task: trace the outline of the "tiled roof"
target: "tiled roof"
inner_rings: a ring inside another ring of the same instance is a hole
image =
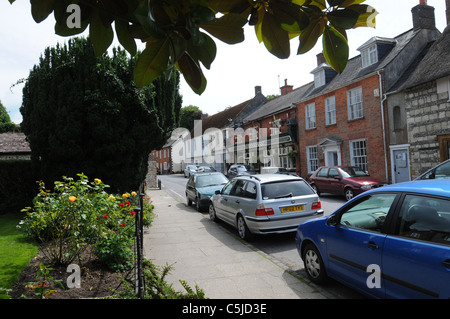
[[[2,133],[0,136],[0,154],[26,153],[30,153],[31,151],[28,143],[24,134],[22,133]]]

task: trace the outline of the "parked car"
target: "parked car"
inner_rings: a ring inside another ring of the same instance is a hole
[[[432,179],[435,179],[450,178],[450,159],[449,159],[437,165],[431,169],[422,174],[414,180]]]
[[[318,196],[306,181],[302,178],[289,175],[275,174],[257,174],[259,175],[239,176],[228,182],[221,191],[217,191],[211,198],[209,208],[210,219],[214,221],[219,219],[237,228],[239,236],[243,239],[249,239],[254,234],[261,234],[294,232],[302,221],[323,214]]]
[[[379,298],[450,298],[450,179],[415,181],[395,184],[368,191],[348,202],[331,215],[304,222],[298,228],[296,236],[296,247],[304,262],[307,275],[314,283],[322,283],[331,277],[372,297]]]
[[[295,170],[287,169],[283,167],[261,167],[261,174],[284,174],[293,175],[297,176],[297,174],[295,172]]]
[[[227,173],[227,176],[230,180],[237,176],[242,175],[250,175],[255,173],[254,170],[251,169],[249,165],[239,164],[234,164],[232,165],[231,165]]]
[[[322,193],[331,193],[345,196],[346,200],[350,200],[355,196],[370,189],[380,187],[386,185],[386,183],[378,179],[372,177],[367,173],[358,167],[352,166],[331,166],[329,167],[320,167],[310,176],[309,181],[311,185],[319,195]]]
[[[217,171],[212,167],[206,166],[199,166],[198,170],[196,171],[199,172],[213,172]]]
[[[184,170],[184,177],[187,178],[196,173],[199,167],[199,165],[186,165],[185,169]]]
[[[229,180],[225,176],[225,175],[219,172],[213,172],[209,173],[198,173],[191,175],[186,185],[186,191],[185,189],[187,204],[188,206],[192,206],[192,202],[195,202],[197,210],[201,211],[208,208],[209,202],[210,197],[214,194],[216,190],[221,190],[224,186]]]

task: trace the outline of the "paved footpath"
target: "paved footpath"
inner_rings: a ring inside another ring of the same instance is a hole
[[[218,224],[211,221],[207,213],[199,213],[192,207],[178,201],[163,188],[160,190],[148,190],[147,194],[153,202],[156,216],[151,227],[145,231],[144,244],[144,256],[156,265],[173,265],[173,269],[166,279],[176,290],[185,291],[178,280],[184,280],[193,288],[197,285],[204,290],[206,298],[215,299],[322,299],[330,298],[306,280],[295,276],[283,265],[266,254],[256,249],[252,245],[242,241],[234,234]]]

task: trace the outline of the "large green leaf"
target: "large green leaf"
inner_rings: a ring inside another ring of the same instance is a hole
[[[225,0],[227,1],[221,0],[207,0],[207,2],[211,9],[212,9],[217,12],[228,13],[232,11],[233,9],[237,8],[241,8],[246,6],[250,6],[248,0]]]
[[[51,12],[53,12],[54,8],[55,0],[30,0],[31,6],[31,10],[32,16],[35,21],[35,22],[39,23],[46,19]]]
[[[345,7],[345,8],[350,6],[353,5],[361,4],[362,3],[366,1],[364,0],[344,0],[340,5],[340,7]]]
[[[178,60],[176,65],[183,75],[186,81],[193,91],[199,95],[203,93],[206,87],[207,82],[199,65],[186,53]]]
[[[188,48],[188,52],[190,56],[191,56],[193,60],[199,61],[208,69],[210,69],[212,63],[216,57],[217,49],[216,45],[213,39],[206,34],[201,32],[200,35],[203,41],[197,42],[189,41]]]
[[[306,29],[302,31],[299,37],[300,41],[297,53],[302,54],[307,52],[313,48],[317,42],[317,41],[324,31],[325,24],[322,18],[317,18],[310,21],[309,25]]]
[[[134,13],[134,16],[140,24],[147,34],[154,38],[163,39],[166,35],[165,33],[155,21],[152,17],[149,7],[149,1],[145,0],[140,2],[137,8]]]
[[[270,8],[274,16],[284,30],[292,32],[298,32],[302,30],[308,26],[309,20],[308,16],[302,11],[300,7],[291,3],[287,2],[275,2]]]
[[[347,41],[343,35],[337,30],[332,26],[326,25],[323,35],[323,52],[326,59],[329,65],[336,71],[340,74],[344,70],[347,64],[349,55],[349,49]]]
[[[354,5],[347,7],[350,9],[359,13],[360,15],[354,27],[352,28],[363,27],[371,27],[375,28],[376,22],[376,16],[378,13],[374,8],[368,5]]]
[[[137,53],[137,48],[135,40],[130,34],[128,21],[127,22],[123,20],[116,20],[115,23],[115,28],[118,39],[121,45],[133,56]]]
[[[228,13],[219,18],[217,18],[206,24],[198,25],[202,28],[215,37],[226,43],[231,44],[241,43],[244,39],[244,34],[243,27],[248,21],[240,15],[232,13]]]
[[[167,38],[163,39],[159,39],[153,42],[148,44],[146,48],[140,55],[136,64],[134,72],[134,81],[140,88],[149,84],[161,74],[166,70],[168,64],[170,49],[169,51],[170,40]]]
[[[114,37],[114,33],[111,24],[105,24],[105,23],[98,12],[94,11],[91,16],[91,22],[89,28],[89,33],[91,41],[94,47],[94,51],[96,56],[100,56],[108,49],[112,42]]]
[[[358,12],[347,8],[347,9],[334,10],[334,11],[328,13],[327,16],[328,19],[333,26],[337,28],[348,29],[353,28],[357,22],[360,15]]]
[[[262,22],[262,26],[261,28],[263,41],[268,51],[277,57],[281,59],[287,59],[290,55],[290,48],[289,37],[288,32],[284,30],[274,16],[270,13],[266,13]]]

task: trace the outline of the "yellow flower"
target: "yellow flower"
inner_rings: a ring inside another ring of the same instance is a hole
[[[137,195],[138,194],[134,191],[132,191],[131,194],[133,197]]]
[[[112,195],[111,195],[107,198],[111,201],[115,201],[116,198]]]
[[[69,200],[70,202],[74,202],[77,198],[74,196],[69,196]]]
[[[100,179],[96,178],[95,180],[94,178],[94,182],[97,184],[101,183],[102,181]]]
[[[131,195],[129,193],[125,193],[121,196],[124,198],[127,198]]]

